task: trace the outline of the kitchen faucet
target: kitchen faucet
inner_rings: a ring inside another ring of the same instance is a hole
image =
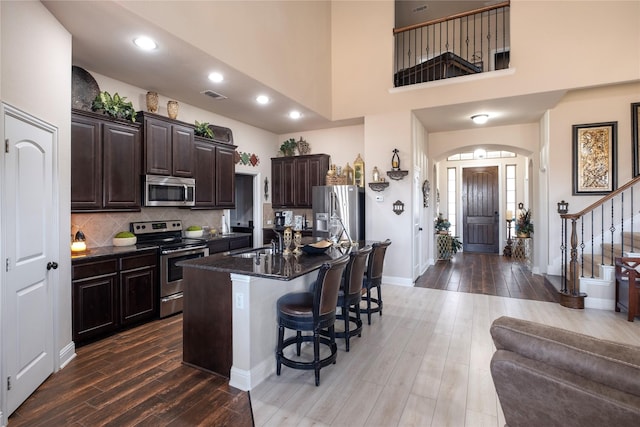
[[[279,232],[274,228],[274,232],[275,232],[278,239],[278,240],[277,244],[272,238],[271,243],[271,245],[272,253],[277,254],[282,253],[283,249],[283,238],[281,233]]]

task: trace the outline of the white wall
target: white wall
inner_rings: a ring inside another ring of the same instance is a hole
[[[58,129],[57,156],[54,167],[57,173],[58,228],[60,232],[57,259],[59,266],[52,281],[54,305],[54,345],[57,352],[54,356],[56,370],[73,355],[71,336],[71,266],[68,236],[70,216],[70,158],[71,60],[71,36],[39,2],[0,2],[1,28],[0,90],[2,101],[51,124]]]

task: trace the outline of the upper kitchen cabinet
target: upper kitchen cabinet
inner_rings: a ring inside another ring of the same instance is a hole
[[[194,148],[195,155],[194,162],[194,175],[196,183],[195,209],[212,209],[235,208],[235,145],[218,143],[206,138],[195,137]]]
[[[272,158],[272,206],[275,208],[312,208],[312,203],[311,190],[313,186],[317,186],[324,185],[326,173],[329,167],[330,156],[326,154],[318,154],[314,155],[308,155],[289,157]]]
[[[141,204],[139,178],[140,174],[141,138],[139,125],[120,120],[112,120],[101,114],[78,110],[73,110],[71,128],[71,212],[106,211],[139,211]]]
[[[146,174],[182,177],[193,177],[194,159],[194,129],[191,125],[147,112],[139,112],[137,118],[143,123],[144,135],[144,169]]]

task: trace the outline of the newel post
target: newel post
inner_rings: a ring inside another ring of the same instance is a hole
[[[560,304],[565,307],[571,308],[582,309],[584,308],[584,298],[588,295],[580,292],[578,257],[578,252],[577,248],[578,244],[577,229],[577,221],[578,217],[567,215],[571,220],[570,254],[568,284],[568,288],[560,292]]]

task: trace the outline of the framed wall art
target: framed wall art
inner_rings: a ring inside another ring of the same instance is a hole
[[[617,186],[617,172],[616,168],[617,146],[617,122],[606,122],[602,123],[573,125],[573,195],[603,195],[615,190]]]
[[[636,177],[640,175],[640,146],[639,148],[640,140],[640,102],[636,102],[631,104],[631,121],[632,127],[631,131],[633,156],[633,177]]]

